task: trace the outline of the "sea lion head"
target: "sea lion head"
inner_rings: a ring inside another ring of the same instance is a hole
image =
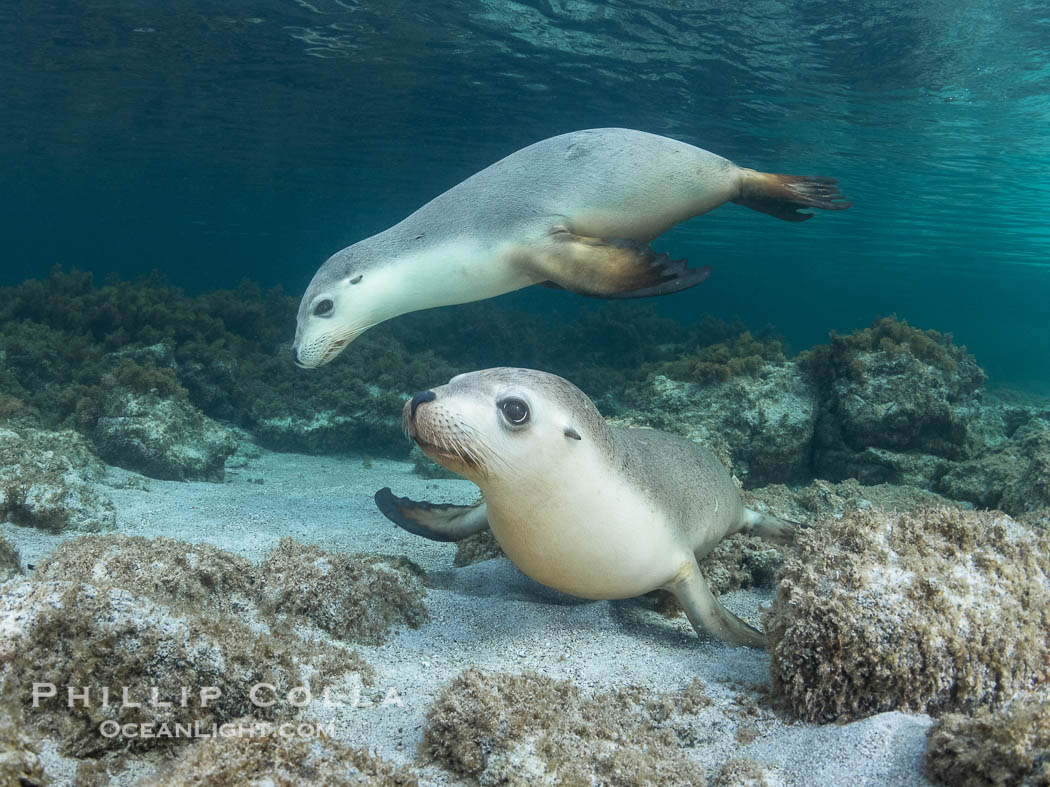
[[[330,362],[350,343],[370,327],[390,317],[389,276],[384,268],[362,254],[354,245],[342,250],[328,259],[315,274],[300,303],[295,336],[292,347],[293,360],[301,368],[314,368]]]
[[[442,386],[419,393],[406,403],[403,412],[405,430],[427,455],[445,467],[484,487],[486,483],[500,478],[523,485],[550,473],[572,458],[572,451],[583,446],[607,446],[610,439],[608,427],[590,399],[573,384],[556,375],[528,369],[510,368],[494,368],[458,375]]]

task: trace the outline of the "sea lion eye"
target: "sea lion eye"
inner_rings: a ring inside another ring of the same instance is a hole
[[[362,280],[363,274],[358,274],[349,280],[349,284],[353,285],[358,283]]]
[[[317,303],[313,312],[315,316],[324,316],[330,313],[334,307],[334,304],[332,300],[326,298]]]
[[[522,425],[528,421],[529,415],[529,410],[527,404],[519,398],[512,397],[500,401],[498,405],[505,418],[512,424],[517,425]]]

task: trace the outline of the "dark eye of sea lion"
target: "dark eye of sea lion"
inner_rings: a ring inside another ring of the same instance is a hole
[[[510,397],[499,401],[498,406],[509,423],[518,426],[525,424],[529,418],[529,410],[527,404],[521,399],[514,397]]]
[[[349,284],[353,285],[358,283],[362,280],[363,274],[358,274],[349,280]]]
[[[314,309],[314,314],[317,316],[324,316],[331,312],[334,307],[334,304],[332,300],[326,298],[317,303]]]

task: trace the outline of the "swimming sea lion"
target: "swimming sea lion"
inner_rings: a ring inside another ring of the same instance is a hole
[[[430,458],[479,485],[484,501],[472,506],[436,505],[395,497],[387,487],[376,494],[377,505],[388,518],[410,532],[440,541],[458,540],[489,526],[506,555],[528,576],[557,590],[589,599],[616,599],[637,596],[662,587],[677,596],[696,632],[705,631],[734,644],[764,647],[764,635],[725,609],[712,593],[697,564],[724,536],[744,532],[782,543],[792,541],[796,524],[745,508],[731,476],[709,451],[688,439],[655,430],[609,427],[587,395],[562,377],[529,369],[497,368],[458,375],[446,385],[415,395],[405,406],[403,416],[407,432]]]
[[[311,368],[328,362],[368,327],[407,312],[488,298],[540,282],[592,297],[625,298],[667,294],[694,286],[710,275],[711,267],[689,268],[685,263],[654,252],[647,244],[676,224],[732,201],[792,222],[812,218],[807,208],[838,210],[848,207],[831,178],[768,174],[740,167],[725,158],[673,139],[634,130],[609,128],[579,131],[549,138],[513,153],[443,193],[393,227],[335,253],[316,273],[301,301],[292,356],[299,366]]]

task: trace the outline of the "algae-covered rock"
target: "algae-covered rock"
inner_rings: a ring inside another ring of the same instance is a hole
[[[489,528],[487,528],[479,532],[456,542],[456,551],[453,561],[454,567],[462,567],[487,560],[504,556],[502,549]]]
[[[815,436],[814,474],[834,481],[853,476],[868,484],[902,480],[894,471],[893,454],[908,452],[955,460],[970,458],[982,447],[983,430],[981,404],[984,374],[964,347],[955,346],[949,335],[915,329],[891,316],[877,320],[867,329],[843,337],[833,333],[830,344],[813,348],[799,356],[799,363],[821,391],[821,409]],[[863,455],[868,448],[884,449],[891,456]]]
[[[30,736],[13,708],[6,705],[0,705],[0,784],[21,787],[43,787],[51,782],[44,771],[39,755],[37,742]]]
[[[63,542],[49,555],[36,564],[33,579],[78,582],[123,588],[162,604],[197,611],[241,612],[256,601],[255,567],[249,560],[205,543],[193,544],[160,537],[149,539],[139,536],[110,534],[102,536],[84,536]]]
[[[269,637],[230,617],[216,618],[179,613],[123,589],[62,582],[9,582],[0,591],[0,657],[6,666],[2,688],[5,698],[22,706],[29,720],[47,730],[67,754],[85,756],[126,747],[139,749],[170,744],[171,738],[107,736],[100,724],[201,724],[208,727],[248,714],[267,719],[273,712],[250,702],[250,687],[265,682],[285,691],[302,682],[302,666]],[[52,684],[57,688],[53,697],[40,698],[35,708],[31,688],[35,684]],[[69,701],[66,687],[90,687],[88,702]],[[200,689],[215,688],[221,695],[208,702],[201,699]],[[192,693],[184,708],[181,701],[183,686]],[[155,689],[166,706],[149,702]],[[108,690],[108,705],[101,691]],[[130,701],[122,702],[125,689]]]
[[[727,379],[702,383],[678,381],[662,375],[655,375],[633,391],[633,399],[639,409],[635,416],[640,423],[683,435],[709,446],[726,445],[731,458],[731,470],[749,487],[771,483],[796,481],[810,476],[809,460],[816,419],[817,391],[794,363],[763,363],[754,373],[731,376]]]
[[[140,787],[198,787],[202,785],[254,785],[258,787],[300,787],[307,784],[319,787],[348,787],[365,785],[379,787],[411,787],[419,782],[407,766],[397,767],[364,749],[352,747],[328,737],[319,736],[313,739],[295,735],[282,735],[275,731],[271,734],[206,738],[184,750],[173,762],[166,763],[155,773],[139,782]],[[245,718],[233,721],[233,725],[251,726],[258,720]]]
[[[103,476],[104,468],[88,442],[79,434],[70,430],[54,432],[23,428],[20,432],[0,428],[0,519],[52,531],[75,530],[92,532],[115,527],[115,511],[109,498],[98,490],[96,483]]]
[[[823,517],[841,517],[849,509],[875,509],[889,511],[910,511],[918,508],[935,506],[954,507],[967,507],[962,504],[915,486],[891,484],[864,485],[851,478],[837,483],[817,479],[804,488],[792,489],[782,484],[774,484],[742,492],[744,503],[749,508],[805,524],[814,522]]]
[[[941,717],[929,730],[924,765],[925,774],[935,783],[961,787],[1047,787],[1050,783],[1050,696],[1023,696],[996,712],[980,709],[972,716],[950,713]]]
[[[327,552],[315,546],[302,544],[290,538],[283,538],[279,545],[268,553],[259,571],[262,606],[269,612],[306,618],[318,627],[341,639],[370,644],[380,644],[391,624],[404,623],[415,629],[428,619],[424,605],[423,570],[406,558],[380,555],[350,555]]]
[[[307,639],[263,608],[255,567],[245,559],[208,545],[113,535],[83,537],[64,542],[38,565],[32,580],[10,582],[0,587],[0,664],[4,665],[1,693],[7,701],[23,707],[26,717],[58,741],[63,751],[79,757],[130,748],[142,749],[185,742],[186,737],[157,732],[165,725],[200,723],[204,729],[246,715],[269,721],[277,712],[294,713],[285,703],[276,707],[252,702],[251,687],[268,683],[281,698],[292,687],[307,686],[315,693],[325,685],[355,678],[370,683],[373,673],[355,652],[317,638]],[[154,736],[105,735],[101,723],[151,724]],[[29,692],[34,683],[54,684],[56,693],[34,706]],[[91,687],[88,701],[67,702],[68,687]],[[201,689],[217,690],[219,695],[202,700]],[[115,700],[106,704],[104,690]],[[122,702],[126,686],[130,703]]]
[[[731,591],[753,587],[772,587],[784,560],[784,547],[756,537],[737,534],[724,539],[700,562],[700,569],[716,596]]]
[[[0,583],[19,575],[21,572],[21,560],[20,555],[16,547],[10,543],[7,539],[0,536]]]
[[[651,692],[630,688],[584,696],[574,684],[530,672],[519,675],[492,673],[471,667],[448,684],[428,712],[423,731],[422,753],[460,777],[474,777],[484,784],[532,785],[541,783],[626,785],[649,784],[706,784],[702,768],[683,753],[677,736],[680,714],[694,714],[711,702],[695,679],[680,692],[653,697]]]
[[[1001,514],[940,508],[901,513],[849,509],[841,520],[826,520],[798,535],[797,556],[787,559],[778,584],[777,597],[765,620],[771,658],[772,691],[796,714],[807,721],[849,720],[892,709],[934,713],[999,706],[1019,692],[1050,680],[1050,537],[1019,525]]]
[[[995,451],[955,465],[938,480],[936,488],[945,494],[983,507],[1000,509],[1016,516],[1050,506],[1050,421],[1037,418],[1020,427],[1005,444]]]
[[[770,780],[766,778],[768,774],[764,767],[755,760],[747,758],[733,758],[724,763],[710,783],[712,787],[770,787],[775,783],[780,783],[777,779]]]
[[[100,455],[109,463],[164,480],[199,480],[222,481],[224,476],[224,462],[236,449],[236,438],[231,431],[205,415],[182,397],[163,398],[154,393],[140,393],[127,389],[117,389],[107,397],[102,414],[95,424],[93,437]]]

